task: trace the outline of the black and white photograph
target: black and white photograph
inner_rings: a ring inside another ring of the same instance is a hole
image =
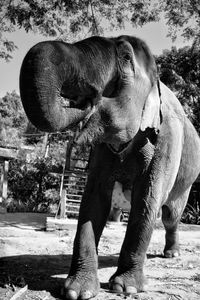
[[[200,300],[200,0],[193,0],[0,0],[0,300],[135,300]]]

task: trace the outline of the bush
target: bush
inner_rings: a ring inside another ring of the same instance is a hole
[[[181,221],[184,223],[189,224],[193,224],[200,225],[200,208],[199,206],[195,207],[191,206],[193,205],[188,204],[187,205],[184,211]]]
[[[56,165],[52,163],[51,159],[47,158],[38,158],[28,164],[24,159],[18,160],[14,160],[10,162],[10,166],[8,174],[8,193],[7,208],[9,212],[19,211],[36,212],[48,212],[51,205],[58,204],[59,200],[59,193],[60,181],[61,179],[60,174],[52,173],[51,174],[52,170],[60,170],[61,166]]]

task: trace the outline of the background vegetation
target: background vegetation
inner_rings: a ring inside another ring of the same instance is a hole
[[[52,160],[50,159],[38,158],[28,163],[25,159],[20,159],[14,160],[10,162],[10,169],[8,175],[9,190],[9,194],[7,204],[7,208],[8,212],[24,211],[29,212],[46,212],[55,211],[56,208],[59,201],[60,174],[56,173],[52,173]]]
[[[186,113],[196,128],[200,135],[200,44],[194,44],[190,47],[188,46],[183,48],[177,49],[174,47],[170,50],[164,50],[162,55],[156,58],[157,65],[160,70],[160,77],[161,81],[165,83],[170,89],[174,91],[179,100],[183,106]]]
[[[200,7],[199,0],[175,0],[173,1],[167,0],[96,0],[5,0],[0,0],[0,58],[8,60],[12,57],[12,53],[18,46],[8,39],[8,33],[13,32],[18,28],[23,28],[28,32],[32,31],[40,33],[44,35],[62,39],[66,41],[78,40],[80,37],[84,38],[91,35],[103,35],[106,30],[114,30],[124,28],[127,23],[132,24],[133,27],[142,26],[147,23],[159,21],[161,18],[165,18],[168,28],[168,33],[171,38],[175,40],[180,31],[185,39],[191,39],[194,43],[198,44],[200,39]]]

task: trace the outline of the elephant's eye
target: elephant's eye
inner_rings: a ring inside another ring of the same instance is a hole
[[[124,61],[124,67],[128,67],[128,68],[130,67],[134,72],[134,64],[132,54],[128,52],[124,53],[123,59]]]
[[[131,60],[131,56],[130,53],[126,53],[124,54],[124,58],[126,61],[130,61]]]

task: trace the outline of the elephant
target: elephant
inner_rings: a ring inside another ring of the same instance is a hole
[[[147,288],[143,268],[148,248],[158,213],[162,210],[162,220],[166,233],[165,237],[164,256],[171,258],[180,255],[179,238],[179,223],[192,185],[200,172],[200,139],[192,124],[186,116],[180,103],[172,91],[159,80],[155,59],[145,42],[134,36],[123,35],[115,38],[91,37],[71,44],[60,41],[46,41],[37,44],[30,49],[23,61],[20,73],[20,93],[25,112],[32,123],[41,130],[49,132],[63,131],[73,127],[80,128],[74,143],[78,145],[89,143],[93,148],[89,168],[88,180],[81,203],[76,235],[74,241],[71,267],[63,289],[63,298],[72,300],[93,298],[98,293],[100,286],[97,274],[98,264],[98,244],[110,210],[113,187],[116,181],[126,188],[128,186],[131,190],[131,207],[125,236],[119,256],[117,270],[109,281],[109,288],[114,291],[131,293],[140,292]]]

